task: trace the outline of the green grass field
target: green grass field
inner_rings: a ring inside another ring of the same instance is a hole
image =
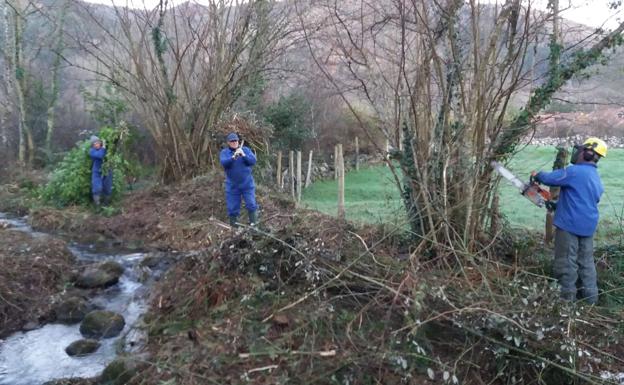
[[[348,173],[345,178],[345,201],[347,218],[356,221],[373,223],[386,222],[400,224],[405,222],[402,203],[391,174],[387,167],[379,166]],[[599,170],[605,189],[600,205],[601,219],[597,236],[599,240],[617,241],[623,236],[624,194],[624,149],[610,149],[607,158],[600,161]],[[544,224],[545,210],[535,206],[520,196],[517,190],[503,180],[500,186],[500,197],[501,211],[512,226],[539,230],[543,229]],[[509,167],[520,179],[527,179],[532,170],[551,170],[556,152],[555,147],[544,147],[528,146],[520,151],[511,161]],[[304,191],[302,199],[307,206],[335,216],[337,203],[337,185],[335,180],[317,182]]]
[[[358,171],[349,172],[345,177],[345,203],[347,219],[359,222],[377,223],[384,222],[400,223],[405,221],[402,202],[392,175],[388,168],[383,166],[363,168]],[[337,182],[333,180],[326,180],[313,183],[309,188],[303,190],[302,201],[309,207],[333,215],[337,214]]]

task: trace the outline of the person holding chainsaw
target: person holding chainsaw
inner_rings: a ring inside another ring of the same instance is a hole
[[[574,301],[577,297],[577,290],[580,289],[580,297],[592,304],[596,304],[598,297],[597,277],[593,254],[593,236],[596,230],[599,218],[598,204],[604,188],[597,170],[597,164],[599,160],[607,155],[607,144],[599,138],[589,138],[581,145],[575,145],[571,160],[572,165],[552,172],[546,172],[532,173],[531,180],[550,186],[559,186],[561,189],[555,212],[554,223],[556,230],[554,244],[554,257],[553,272],[560,286],[561,298],[568,301]],[[577,288],[577,280],[581,287]]]
[[[225,185],[226,203],[230,224],[233,228],[237,226],[241,205],[241,199],[245,200],[245,206],[248,212],[249,224],[252,226],[256,225],[258,220],[257,210],[258,208],[255,197],[255,185],[252,173],[252,168],[256,163],[256,158],[250,148],[243,146],[243,143],[239,143],[239,136],[235,133],[231,133],[227,135],[227,141],[228,147],[223,149],[220,154],[220,161],[225,171],[226,177]]]

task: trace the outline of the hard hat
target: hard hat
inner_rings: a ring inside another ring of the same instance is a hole
[[[585,148],[593,150],[594,152],[602,157],[606,157],[607,153],[607,144],[602,140],[598,138],[592,137],[586,140],[583,144]]]

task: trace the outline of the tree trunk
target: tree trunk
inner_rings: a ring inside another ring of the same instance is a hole
[[[554,220],[554,211],[548,211],[546,216],[545,229],[545,235],[544,239],[546,244],[548,244],[552,242],[554,238],[554,234],[555,230],[553,222]],[[565,167],[567,163],[568,153],[567,149],[560,147],[557,150],[557,154],[553,166],[553,170],[561,169]],[[560,188],[555,186],[550,187],[551,200],[556,202],[559,198]]]
[[[337,144],[337,153],[338,161],[337,159],[338,177],[338,191],[337,208],[337,212],[338,218],[344,220],[345,218],[345,173],[343,151],[342,144]]]
[[[55,54],[55,58],[53,63],[51,83],[50,98],[48,102],[47,115],[47,124],[45,142],[45,148],[48,157],[51,156],[53,135],[55,126],[55,110],[58,100],[59,94],[60,70],[61,58],[65,43],[64,42],[64,26],[67,10],[70,4],[70,0],[66,0],[63,4],[57,18],[54,34],[56,41]]]
[[[10,102],[13,100],[13,78],[14,74],[12,60],[14,54],[11,24],[12,24],[9,10],[10,8],[8,4],[4,3],[3,7],[4,29],[4,35],[5,39],[4,43],[5,61],[3,71],[3,77],[5,89],[5,93],[4,98],[5,102],[0,111],[0,127],[1,143],[5,149],[8,147],[9,135],[9,125],[12,125],[11,120],[13,103]]]
[[[19,140],[18,159],[21,164],[31,167],[34,161],[34,143],[31,131],[27,123],[27,112],[25,100],[26,76],[25,64],[23,60],[23,33],[25,20],[23,14],[19,13],[23,10],[20,3],[16,2],[13,9],[13,56],[15,83],[15,89],[17,97],[17,108],[19,117],[18,130]]]

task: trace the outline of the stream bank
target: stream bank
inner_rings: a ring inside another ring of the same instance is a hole
[[[3,314],[2,334],[4,338],[0,344],[0,385],[27,385],[40,384],[60,378],[86,378],[98,376],[120,353],[138,353],[144,348],[147,337],[139,319],[146,312],[149,289],[173,260],[163,253],[148,253],[105,245],[68,243],[52,235],[32,230],[25,220],[12,218],[5,214],[0,214],[0,257],[5,268],[2,274]],[[89,354],[70,356],[66,351],[69,345],[86,337],[96,337],[93,343],[96,350]],[[108,324],[94,325],[105,329],[99,332],[86,322],[91,315],[97,316],[104,313],[119,320],[115,330]],[[68,317],[64,308],[70,307],[75,312]]]

